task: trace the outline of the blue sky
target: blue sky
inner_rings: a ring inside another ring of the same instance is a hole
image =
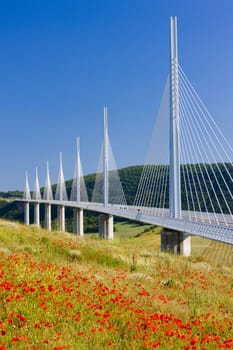
[[[39,168],[40,185],[44,185],[46,163],[49,159],[52,182],[56,182],[58,174],[59,152],[63,153],[64,174],[66,179],[72,178],[74,170],[76,137],[80,135],[82,164],[85,174],[96,172],[102,139],[103,117],[103,106],[107,104],[109,112],[109,134],[113,150],[118,167],[122,167],[144,163],[147,149],[169,69],[169,17],[175,14],[178,18],[179,48],[179,62],[228,140],[232,145],[233,114],[233,0],[227,0],[62,0],[23,0],[0,0],[0,108],[1,127],[0,148],[0,190],[9,190],[24,189],[25,171],[29,171],[30,187],[34,184],[35,166]]]

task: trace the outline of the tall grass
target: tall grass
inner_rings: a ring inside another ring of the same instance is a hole
[[[41,229],[0,221],[0,349],[82,349],[153,349],[206,349],[233,348],[233,268],[208,264],[203,257],[189,259],[160,253],[158,248],[159,236],[154,232],[146,232],[129,239],[117,239],[112,242],[98,240],[93,235],[80,239],[76,236],[54,232],[50,233]]]

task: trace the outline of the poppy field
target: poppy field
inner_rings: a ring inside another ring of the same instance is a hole
[[[77,236],[55,232],[50,233],[45,230],[34,227],[29,227],[0,220],[0,350],[11,349],[49,349],[53,350],[72,349],[86,350],[91,349],[161,349],[233,349],[233,267],[209,265],[203,258],[191,258],[177,257],[159,252],[156,245],[156,234],[148,232],[141,237],[136,237],[126,240],[102,241],[91,235],[80,239]]]

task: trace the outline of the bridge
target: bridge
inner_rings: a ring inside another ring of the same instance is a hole
[[[99,236],[106,239],[114,239],[113,218],[115,216],[160,226],[164,228],[161,234],[161,250],[182,254],[187,256],[191,254],[191,246],[190,235],[196,235],[227,243],[233,244],[233,171],[232,160],[233,150],[185,74],[178,61],[177,17],[170,17],[170,73],[164,92],[151,144],[138,186],[137,192],[133,203],[127,204],[110,143],[108,132],[108,109],[104,106],[104,122],[103,143],[98,170],[91,200],[88,199],[81,163],[79,138],[77,142],[76,168],[70,198],[68,198],[64,178],[61,153],[59,173],[55,196],[53,195],[48,164],[44,190],[41,194],[37,169],[34,190],[31,194],[29,186],[28,174],[26,172],[26,183],[23,201],[25,206],[25,224],[29,225],[29,206],[34,205],[34,224],[40,226],[40,203],[45,206],[45,227],[51,231],[51,206],[57,206],[57,214],[60,230],[65,231],[65,207],[71,207],[74,211],[74,233],[83,236],[83,210],[99,212]]]

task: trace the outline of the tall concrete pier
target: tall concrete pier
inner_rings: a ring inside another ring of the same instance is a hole
[[[108,214],[100,214],[99,217],[99,234],[100,238],[106,239],[108,240],[112,240],[114,237],[113,220],[113,216]]]
[[[81,236],[85,235],[84,234],[83,219],[83,209],[79,208],[74,208],[73,225],[73,232],[78,235]]]

